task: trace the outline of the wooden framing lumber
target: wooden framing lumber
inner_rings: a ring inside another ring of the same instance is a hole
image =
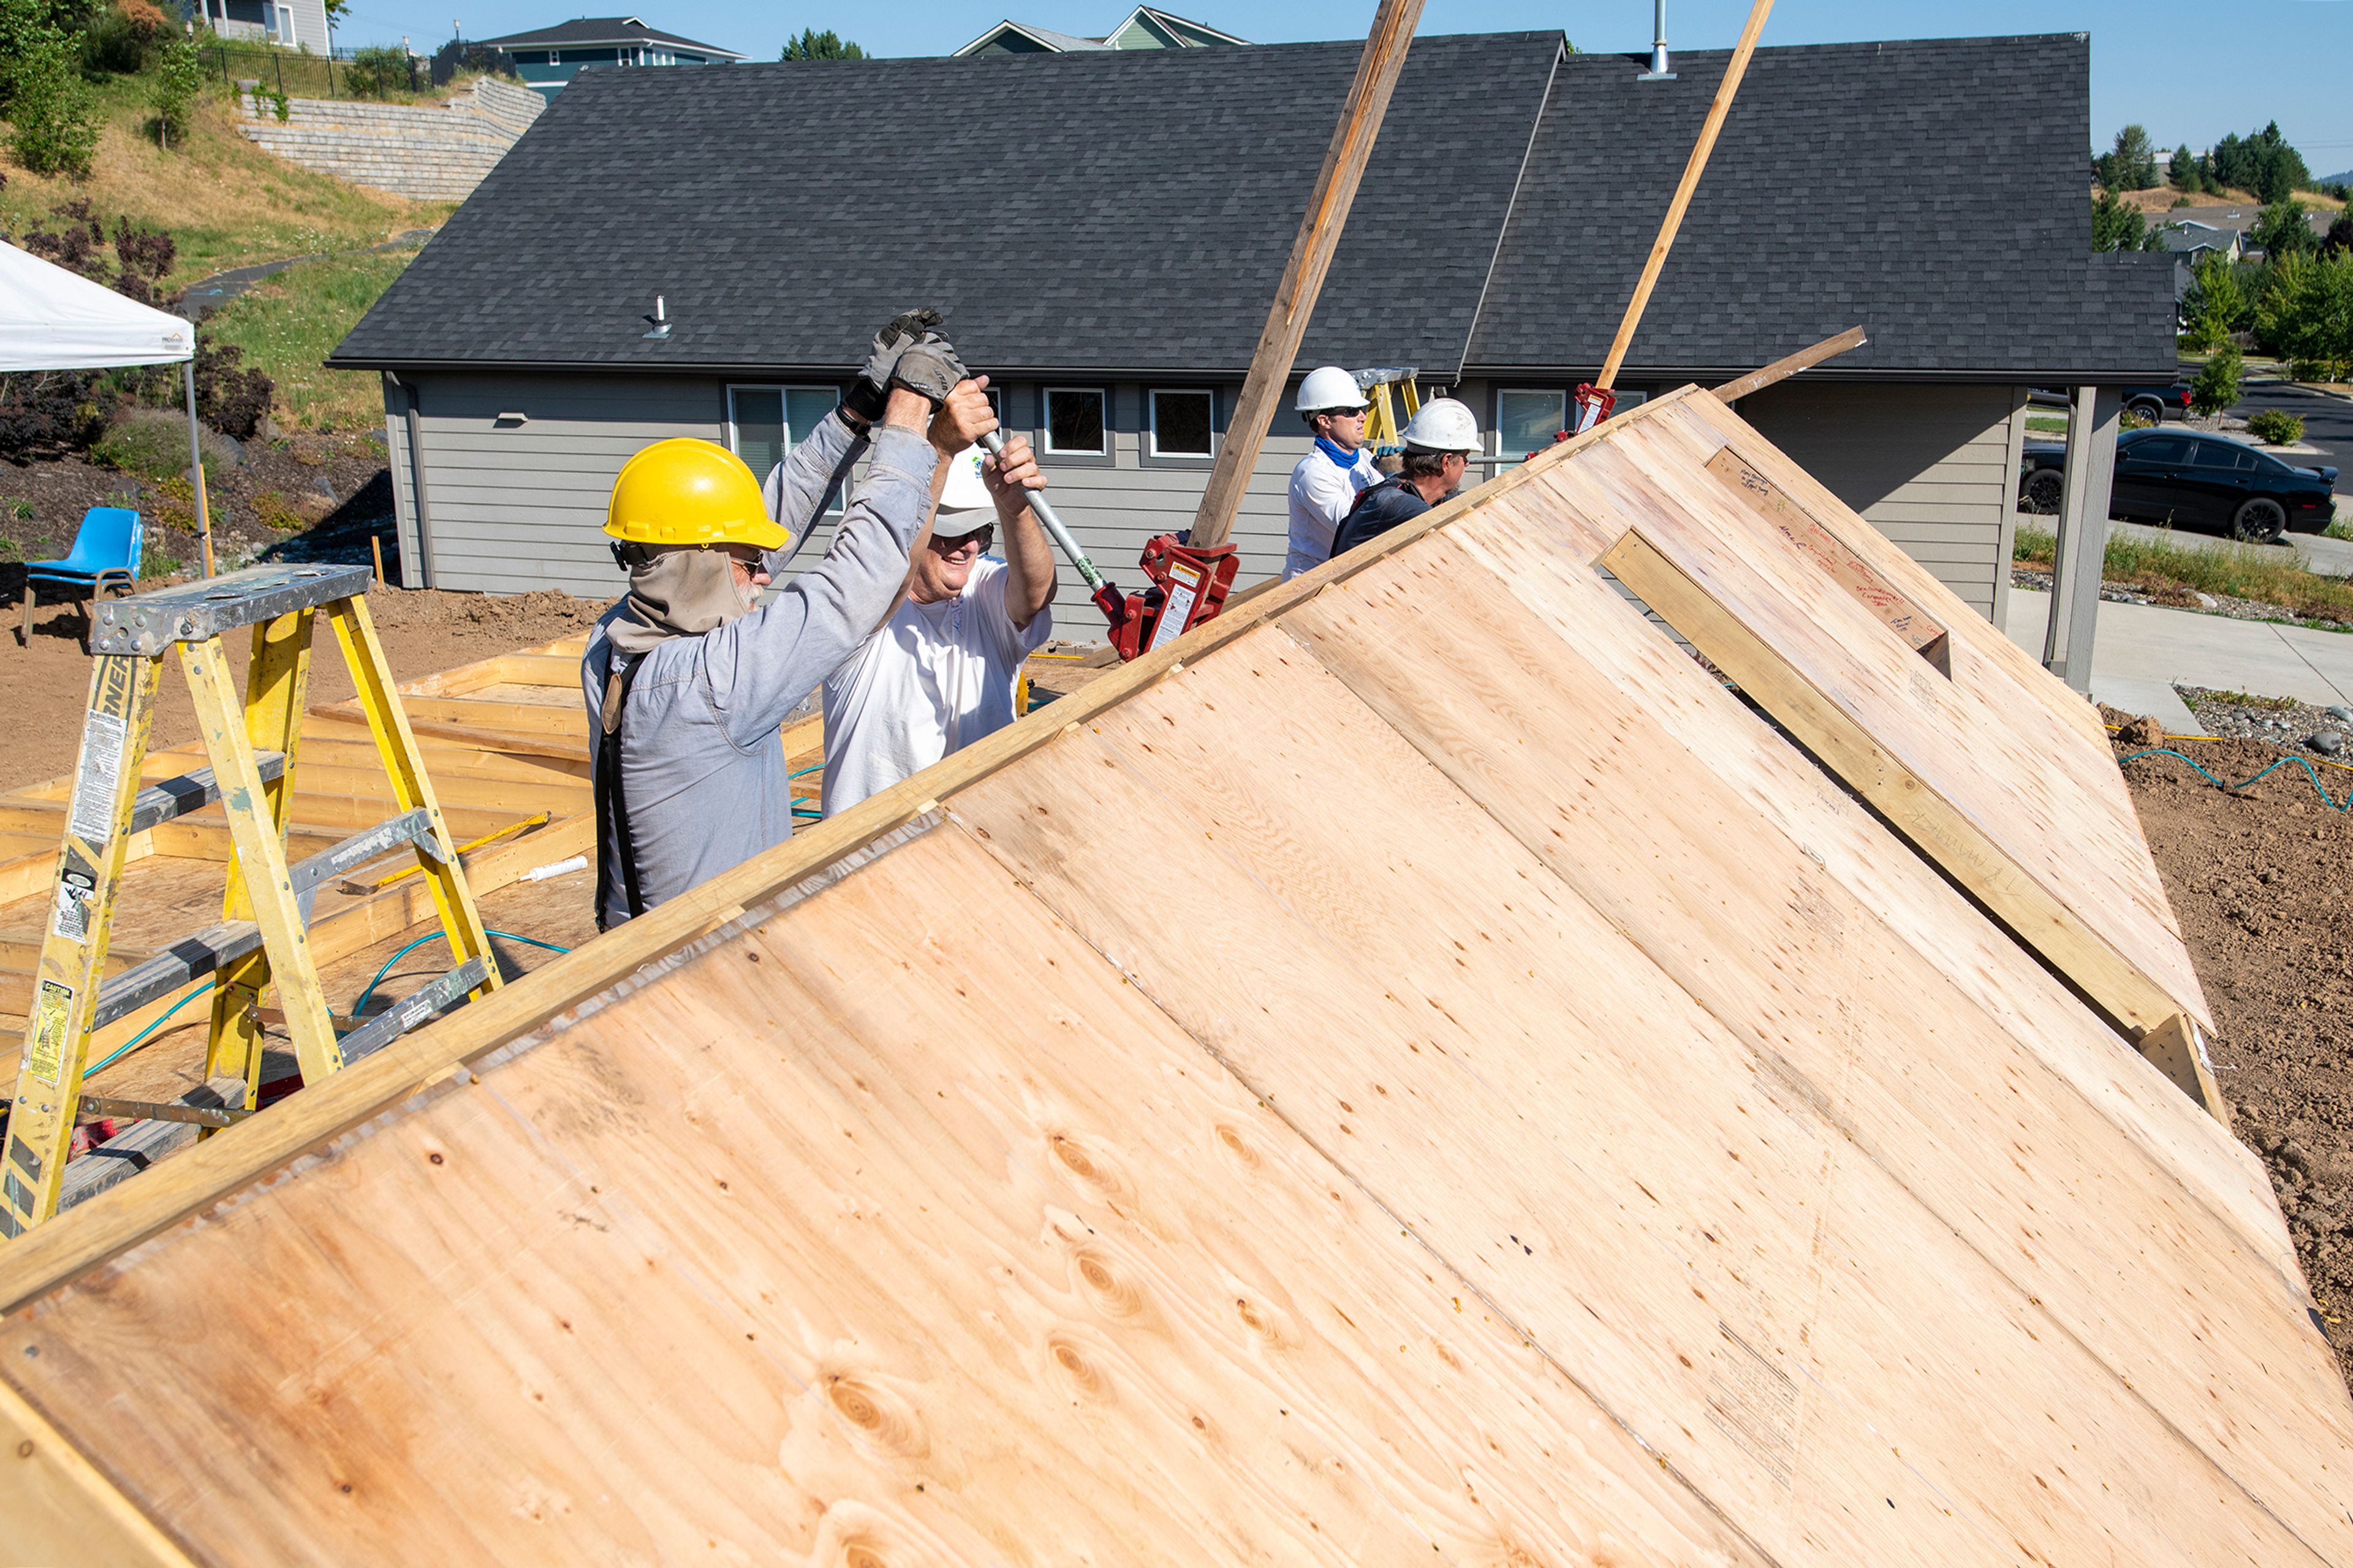
[[[1869,342],[1862,327],[1855,326],[1713,389],[1715,397],[1728,405],[1862,345]]]
[[[1196,515],[1188,538],[1198,548],[1226,542],[1300,348],[1409,47],[1422,7],[1422,0],[1380,0],[1360,61]]]
[[[1725,68],[1667,211],[1594,385],[1605,389],[1613,387],[1619,373],[1728,111],[1772,4],[1772,0],[1753,0],[1749,16]]]

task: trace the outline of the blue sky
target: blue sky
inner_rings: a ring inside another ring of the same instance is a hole
[[[2318,174],[2353,168],[2353,0],[2232,0],[2228,3],[1981,0],[1966,6],[1855,0],[1778,0],[1763,37],[1767,45],[1935,36],[2088,31],[2093,37],[2092,135],[2104,148],[2122,124],[2137,120],[2168,149],[2183,141],[2199,149],[2233,131],[2244,133],[2274,118]],[[1120,0],[826,0],[786,5],[735,0],[638,0],[648,24],[769,59],[804,26],[833,29],[880,55],[944,54],[1005,15],[1073,34],[1103,34],[1131,8]],[[1427,0],[1422,33],[1562,28],[1587,52],[1646,50],[1651,33],[1649,0]],[[1164,7],[1261,43],[1363,36],[1375,8],[1373,0],[1274,6],[1262,0],[1173,0]],[[557,21],[585,9],[604,14],[614,0],[451,0],[467,36],[489,37]],[[406,33],[423,50],[448,36],[447,26],[382,0],[357,0],[339,42],[392,42]],[[1672,43],[1691,47],[1725,47],[1735,41],[1747,8],[1743,0],[1670,0]]]

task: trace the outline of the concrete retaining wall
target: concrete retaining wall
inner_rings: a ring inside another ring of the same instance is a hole
[[[242,133],[269,152],[302,166],[356,184],[418,200],[462,201],[543,110],[545,101],[536,91],[481,78],[466,92],[439,106],[411,106],[345,100],[291,100],[289,120],[281,123],[269,107],[248,97],[240,100]]]

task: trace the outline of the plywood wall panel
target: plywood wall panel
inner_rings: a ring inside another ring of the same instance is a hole
[[[2052,1563],[2164,1553],[2185,1542],[2221,1562],[2307,1550],[1845,1138],[1804,1092],[1757,1058],[1279,630],[1265,629],[1093,722],[1100,759],[997,775],[958,796],[955,813],[1135,982],[1617,1411],[1645,1413],[1636,1430],[1781,1562],[1971,1561],[1972,1532],[1992,1519]],[[1133,898],[1112,823],[1146,843],[1195,844],[1183,881]],[[2152,1469],[2191,1479],[2179,1496],[2144,1484]],[[1968,1392],[1990,1376],[2004,1391],[1990,1402]]]
[[[2301,1275],[2268,1176],[2247,1148],[2132,1050],[2027,952],[1968,905],[1936,870],[1915,856],[1888,854],[1886,831],[1829,776],[1664,639],[1605,635],[1618,622],[1619,595],[1581,574],[1563,572],[1545,547],[1482,516],[1449,530],[1446,540],[1505,585],[1511,599],[1547,626],[1561,645],[1534,657],[1565,659],[1563,673],[1587,668],[1607,681],[1610,696],[1579,699],[1630,705],[1796,849],[1832,877],[2012,1038],[2034,1047],[2045,1067],[2129,1136],[2140,1155],[2230,1217],[2243,1244],[2301,1289]]]
[[[2076,1002],[2051,987],[2042,1016],[2015,1032],[1978,1008],[1935,963],[1778,831],[1730,832],[1748,810],[1707,757],[1658,744],[1648,715],[1586,663],[1578,649],[1640,633],[1633,613],[1589,577],[1569,588],[1588,601],[1576,645],[1524,610],[1474,559],[1443,538],[1349,580],[1283,622],[1397,731],[1556,871],[1774,1069],[1787,1073],[1857,1147],[2204,1451],[2276,1510],[2323,1535],[2353,1502],[2342,1457],[2353,1453],[2353,1425],[2330,1395],[2342,1381],[2294,1267],[2263,1268],[2287,1245],[2275,1209],[2250,1234],[2092,1106],[2052,1058],[2092,1051],[2181,1104],[2192,1124],[2221,1131]],[[1978,918],[1948,889],[1928,884],[1915,894],[1957,933]]]
[[[1517,1334],[961,836],[938,830],[605,1012],[6,1326],[0,1356],[85,1445],[110,1451],[132,1497],[226,1562],[808,1561],[832,1563],[1508,1561],[1752,1563],[1762,1560]],[[125,1426],[120,1388],[137,1388],[143,1418]],[[207,1296],[200,1283],[227,1273],[246,1288]]]

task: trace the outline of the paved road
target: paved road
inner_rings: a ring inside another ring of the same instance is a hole
[[[288,258],[225,271],[192,284],[185,292],[184,306],[189,319],[198,321],[257,283],[300,262],[329,259],[328,254]],[[420,247],[432,237],[432,229],[409,230],[381,245],[364,248],[364,252],[345,252],[333,254],[383,253]]]
[[[2242,418],[2263,408],[2280,408],[2306,419],[2305,442],[2321,448],[2327,455],[2318,458],[2288,457],[2289,462],[2315,462],[2337,467],[2341,472],[2337,484],[2339,494],[2353,494],[2353,399],[2320,392],[2283,381],[2251,379],[2242,384],[2242,400],[2228,412]],[[2190,368],[2184,366],[2185,379],[2191,378]]]

